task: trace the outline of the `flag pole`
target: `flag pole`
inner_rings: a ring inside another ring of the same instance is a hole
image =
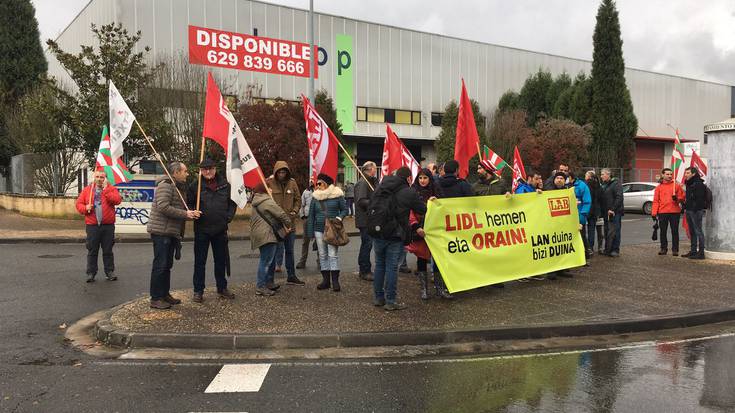
[[[204,159],[205,145],[205,138],[203,135],[202,137],[200,153],[200,160],[199,158],[200,165],[198,174],[197,193],[196,206],[196,210],[199,210],[200,205],[201,189],[201,181],[202,177],[201,164]]]
[[[339,141],[340,140],[336,139],[338,143],[339,147],[340,147],[362,177],[366,182],[370,188],[370,189],[374,191],[374,187],[372,186],[370,182],[363,173],[361,169],[343,146]]]
[[[179,190],[175,183],[175,181],[169,172],[161,158],[160,154],[156,150],[151,141],[137,120],[138,119],[134,119],[134,121],[143,135],[151,149],[152,149],[157,159],[161,164],[164,171],[173,184],[175,189],[183,203],[186,210],[190,211],[185,199]]]

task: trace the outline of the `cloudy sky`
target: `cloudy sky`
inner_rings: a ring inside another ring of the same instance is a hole
[[[599,0],[459,0],[436,2],[421,0],[374,0],[368,1],[314,0],[316,11],[507,46],[590,60],[592,55],[592,36]],[[623,35],[625,64],[630,67],[735,85],[735,0],[617,0]],[[42,39],[57,37],[89,0],[32,0],[36,7]],[[308,0],[273,0],[269,2],[308,9]]]

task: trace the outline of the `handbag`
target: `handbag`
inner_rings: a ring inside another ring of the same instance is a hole
[[[320,200],[320,205],[325,217],[325,227],[323,239],[327,244],[335,246],[343,246],[349,244],[349,239],[344,228],[344,224],[341,219],[335,218],[330,218],[326,216],[326,208],[324,202]]]
[[[275,237],[278,242],[284,242],[288,233],[285,228],[280,222],[276,223],[272,222],[268,217],[267,219],[267,214],[261,213],[256,206],[254,209],[259,216],[271,227]]]

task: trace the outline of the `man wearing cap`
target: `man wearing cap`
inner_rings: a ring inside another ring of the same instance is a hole
[[[499,195],[510,194],[508,187],[504,180],[496,174],[496,170],[489,160],[481,160],[477,167],[478,179],[472,187],[473,191],[476,196]]]
[[[194,182],[190,185],[187,200],[190,209],[196,209],[197,195],[199,192],[201,217],[194,222],[194,245],[193,302],[202,304],[205,285],[205,274],[208,251],[211,244],[214,262],[214,272],[218,296],[225,299],[233,299],[235,295],[228,290],[225,274],[229,270],[228,266],[229,260],[228,237],[227,233],[228,225],[234,217],[237,205],[230,199],[230,184],[216,171],[216,163],[210,159],[206,159],[199,165],[202,177],[201,182]]]

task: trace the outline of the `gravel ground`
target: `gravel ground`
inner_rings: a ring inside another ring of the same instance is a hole
[[[656,245],[624,247],[620,259],[594,256],[589,267],[581,267],[570,271],[575,277],[525,283],[511,282],[503,289],[487,287],[457,294],[455,300],[449,301],[433,298],[425,303],[420,300],[418,283],[412,274],[399,275],[399,298],[409,306],[405,311],[387,312],[372,305],[372,284],[358,279],[352,272],[341,276],[342,292],[318,291],[314,288],[321,278],[318,274],[300,275],[307,284],[303,287],[284,285],[274,297],[255,296],[253,283],[230,285],[237,297],[233,300],[219,299],[213,291],[206,291],[204,304],[192,304],[190,290],[173,291],[173,295],[183,300],[182,304],[166,311],[150,310],[147,297],[124,304],[112,317],[112,323],[122,329],[139,332],[187,333],[319,333],[491,328],[500,326],[575,323],[616,319],[632,319],[731,307],[735,293],[735,262],[695,261],[669,256],[656,256]],[[283,275],[277,273],[277,281],[283,282]],[[688,251],[688,246],[682,245],[682,251]]]

